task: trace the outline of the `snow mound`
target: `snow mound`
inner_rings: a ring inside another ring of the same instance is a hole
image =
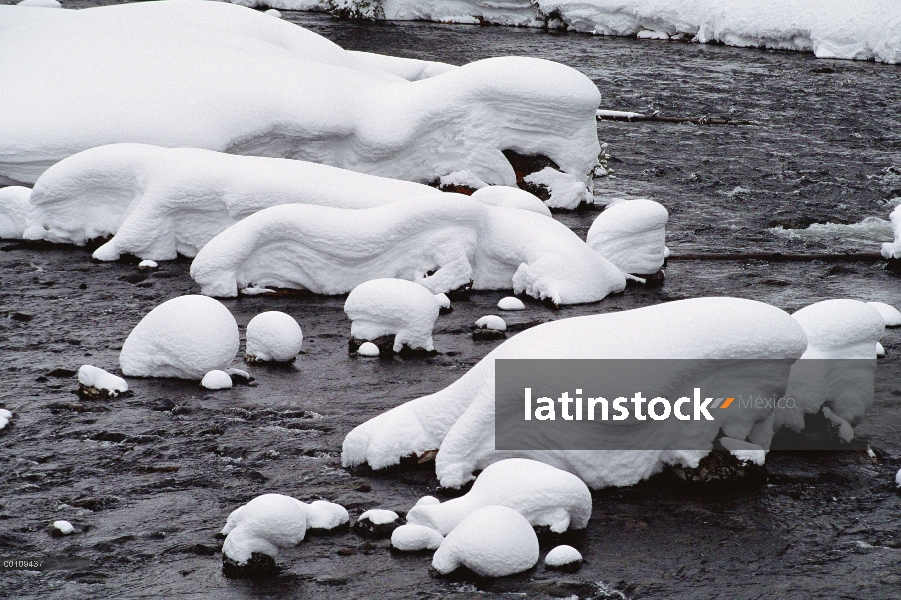
[[[895,479],[895,483],[897,488],[901,489],[901,469],[899,469],[899,470],[896,474]]]
[[[240,345],[237,323],[227,308],[214,299],[198,295],[186,295],[169,300],[156,307],[142,319],[125,340],[119,358],[121,369],[126,376],[149,377],[170,377],[200,380],[211,370],[225,370],[236,354]]]
[[[30,212],[31,208],[30,199],[32,191],[30,188],[19,186],[0,187],[0,239],[21,239],[30,221]]]
[[[834,299],[815,303],[799,310],[792,315],[804,330],[808,340],[808,347],[802,358],[809,359],[875,359],[875,348],[884,332],[885,322],[880,312],[875,308],[861,301],[846,299]]]
[[[432,565],[440,574],[448,574],[463,565],[482,577],[502,577],[528,570],[537,563],[539,556],[539,546],[537,536],[528,521],[515,510],[502,506],[486,506],[468,515],[443,541],[433,557]]]
[[[264,554],[276,559],[279,549],[293,547],[303,540],[307,529],[307,505],[291,497],[278,494],[264,494],[253,499],[230,514],[221,533],[227,536],[223,545],[223,555],[234,561],[239,565],[246,565],[253,553]]]
[[[394,335],[393,351],[400,352],[404,344],[412,349],[434,350],[432,331],[440,310],[439,303],[431,292],[419,284],[404,280],[387,278],[367,281],[354,288],[349,294],[344,306],[344,311],[351,320],[351,334],[354,339],[371,341],[386,335]]]
[[[480,329],[486,329],[496,331],[506,331],[507,327],[505,322],[502,318],[495,315],[488,315],[481,317],[475,322],[475,326]]]
[[[70,522],[63,520],[56,520],[51,525],[52,528],[57,530],[62,535],[68,535],[74,532],[74,526]]]
[[[9,423],[12,420],[13,414],[10,410],[0,408],[0,430],[4,429]]]
[[[521,57],[488,58],[459,67],[346,51],[306,29],[246,8],[218,2],[149,2],[90,8],[76,11],[42,11],[4,6],[0,22],[13,11],[71,13],[52,19],[13,15],[15,33],[0,46],[0,81],[7,82],[0,103],[0,177],[31,184],[51,165],[82,150],[111,143],[130,142],[182,148],[202,148],[238,154],[307,160],[402,180],[429,183],[455,171],[470,170],[486,184],[516,186],[516,174],[502,151],[514,148],[523,155],[547,157],[586,189],[599,152],[594,114],[601,96],[590,79],[572,68],[546,60]]]
[[[391,539],[391,547],[397,550],[407,552],[414,552],[426,550],[436,550],[440,546],[444,539],[442,535],[433,529],[428,527],[412,524],[406,524],[400,526],[392,532]]]
[[[532,526],[548,526],[553,533],[562,533],[568,529],[585,529],[591,514],[592,501],[589,489],[578,477],[549,465],[532,460],[513,458],[491,464],[480,474],[467,494],[440,504],[417,506],[410,510],[406,518],[409,523],[430,527],[443,535],[447,535],[468,515],[485,506],[496,505],[512,508],[524,516]]]
[[[894,237],[894,242],[887,242],[882,244],[881,253],[884,258],[889,259],[897,259],[901,258],[901,204],[894,209],[890,215],[890,222],[893,229]]]
[[[203,294],[221,297],[235,297],[240,289],[252,286],[308,289],[314,293],[336,294],[348,292],[361,283],[374,279],[395,278],[416,281],[433,293],[443,293],[471,284],[474,289],[509,289],[560,305],[597,301],[626,287],[623,273],[591,249],[561,222],[529,211],[487,205],[459,194],[451,200],[446,193],[443,198],[424,197],[372,208],[355,210],[296,204],[267,208],[248,217],[214,237],[197,255],[191,267],[191,275],[202,287]]]
[[[138,265],[139,268],[144,269],[155,269],[159,266],[157,262],[152,260],[142,260]]]
[[[257,315],[248,323],[246,331],[246,356],[254,361],[271,362],[289,362],[294,360],[302,348],[303,336],[300,326],[290,315],[277,311],[267,311]]]
[[[115,397],[122,393],[128,391],[128,387],[127,382],[123,379],[95,366],[89,365],[83,365],[78,369],[77,376],[80,384],[86,387],[91,387],[104,392],[110,397]]]
[[[426,20],[447,23],[488,23],[513,26],[542,28],[566,25],[569,31],[664,40],[685,38],[704,43],[716,42],[738,47],[760,47],[811,52],[821,58],[841,58],[893,63],[901,62],[901,6],[891,0],[859,0],[850,4],[834,0],[513,0],[501,3],[488,0],[384,0],[331,0],[330,12],[393,20]]]
[[[343,441],[342,463],[347,467],[367,463],[375,470],[399,463],[402,456],[421,454],[437,448],[436,474],[444,487],[458,487],[473,479],[473,472],[512,455],[494,449],[494,360],[507,358],[650,359],[798,359],[806,349],[807,339],[799,323],[784,311],[760,302],[734,298],[696,298],[620,312],[563,319],[530,328],[503,342],[462,377],[440,392],[407,402],[354,428]],[[531,451],[512,454],[544,462],[576,475],[592,488],[631,485],[660,471],[667,464],[682,464],[693,467],[708,452],[644,451]],[[752,411],[742,414],[730,412],[729,419],[712,424],[717,429],[697,430],[698,443],[712,444],[720,429],[730,437],[768,444],[773,428],[764,411]],[[784,391],[788,381],[755,381],[761,394],[768,397]],[[717,375],[714,371],[697,377]]]
[[[551,217],[551,213],[547,205],[531,193],[512,187],[500,185],[482,187],[474,192],[471,197],[485,204],[510,208],[517,208],[539,213],[546,216]]]
[[[568,545],[561,545],[552,549],[545,557],[545,563],[548,567],[555,568],[581,562],[583,560],[581,555],[578,550]]]
[[[587,233],[587,244],[627,274],[653,274],[660,270],[664,262],[665,236],[665,227],[668,220],[668,211],[659,203],[646,199],[637,199],[610,204],[595,220]]]
[[[886,353],[885,349],[881,343],[877,343],[877,350],[876,348],[877,357],[881,357],[886,355]]]
[[[222,370],[211,370],[202,377],[201,384],[203,388],[213,390],[229,389],[233,387],[232,379],[228,373]]]
[[[265,11],[264,10],[264,14],[278,18],[282,18],[282,14],[279,10],[272,8],[269,9]]]
[[[424,506],[428,506],[440,504],[440,500],[435,497],[427,495],[419,499],[414,506],[415,507]]]
[[[365,342],[361,344],[357,351],[358,355],[366,357],[377,357],[381,354],[378,346],[371,342]]]
[[[22,0],[15,5],[17,6],[31,7],[52,8],[62,8],[61,3],[57,0]]]
[[[868,302],[867,304],[878,311],[883,320],[886,327],[894,327],[901,326],[901,311],[888,304],[880,302]]]
[[[523,302],[519,299],[515,297],[505,297],[500,300],[497,305],[500,310],[511,311],[516,311],[525,310],[525,306]]]
[[[370,509],[361,514],[358,521],[368,521],[374,525],[385,525],[395,522],[400,516],[394,511],[382,509]]]
[[[307,529],[331,530],[346,524],[349,522],[349,516],[347,510],[342,506],[338,504],[322,500],[317,500],[307,505]]]
[[[546,191],[549,197],[546,203],[547,207],[565,209],[575,209],[581,204],[593,204],[594,200],[591,190],[586,187],[583,179],[575,175],[559,171],[550,167],[545,168],[529,175],[524,178],[525,183]]]

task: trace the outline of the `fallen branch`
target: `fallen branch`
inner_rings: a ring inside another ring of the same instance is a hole
[[[812,261],[835,262],[877,262],[885,259],[878,253],[830,254],[825,253],[811,254],[784,254],[777,252],[771,253],[706,253],[671,255],[667,258],[668,261],[695,260],[729,261],[756,260],[784,262],[801,262]]]
[[[599,120],[605,120],[631,122],[647,121],[654,122],[677,123],[691,123],[701,125],[752,125],[757,123],[753,121],[741,120],[733,120],[726,118],[711,118],[706,116],[698,117],[667,117],[661,116],[656,112],[650,115],[647,115],[639,113],[607,110],[598,110],[595,117]]]

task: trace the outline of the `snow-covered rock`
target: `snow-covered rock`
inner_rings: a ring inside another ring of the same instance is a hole
[[[885,322],[880,312],[872,306],[861,301],[846,299],[834,299],[815,303],[799,310],[792,315],[804,330],[808,340],[808,347],[802,358],[809,359],[867,359],[875,358],[875,348],[884,332]]]
[[[291,497],[278,494],[264,494],[253,499],[230,514],[221,533],[227,536],[223,545],[223,555],[239,565],[246,565],[254,552],[276,558],[280,549],[293,547],[304,539],[307,528],[307,505]]]
[[[440,306],[433,293],[422,286],[407,280],[385,278],[367,281],[355,287],[349,294],[344,306],[344,311],[351,320],[351,334],[354,339],[371,341],[386,335],[394,335],[393,351],[398,353],[405,345],[411,349],[433,350],[432,329],[439,314]]]
[[[155,269],[159,266],[157,262],[152,260],[143,260],[137,265],[141,269]]]
[[[901,7],[891,0],[857,0],[850,4],[837,0],[535,0],[511,0],[501,3],[484,0],[331,0],[330,11],[337,14],[355,14],[363,17],[393,20],[420,20],[475,24],[481,22],[524,27],[547,27],[565,25],[572,31],[653,39],[688,38],[703,43],[716,42],[738,47],[761,47],[812,52],[818,57],[869,60],[892,63],[901,62]]]
[[[886,355],[886,353],[885,349],[881,343],[877,343],[877,346],[876,351],[877,357],[881,357]]]
[[[761,446],[744,441],[724,436],[719,440],[721,445],[743,464],[753,464],[759,466],[765,465],[766,450]]]
[[[61,3],[57,0],[22,0],[15,5],[20,6],[31,7],[52,8],[62,8]]]
[[[557,320],[527,329],[501,344],[458,380],[440,392],[405,403],[356,427],[343,442],[342,462],[346,467],[366,463],[376,469],[398,464],[403,456],[439,449],[436,459],[436,472],[443,487],[458,487],[473,479],[472,473],[502,459],[514,456],[534,459],[575,474],[592,488],[631,485],[660,471],[667,463],[695,467],[707,451],[532,451],[505,453],[494,449],[495,359],[557,358],[729,359],[797,359],[806,349],[807,339],[799,323],[784,311],[760,302],[734,298],[696,298],[625,311]],[[728,436],[768,445],[772,434],[772,423],[766,411],[737,411],[703,429],[694,422],[691,432],[697,447],[713,443],[720,429]],[[767,397],[784,392],[787,380],[754,381],[755,391]],[[715,371],[697,374],[698,379],[717,376]]]
[[[450,300],[445,293],[441,293],[433,295],[435,299],[439,305],[439,309],[443,311],[448,311],[452,308]]]
[[[217,369],[226,369],[236,354],[240,344],[237,323],[227,308],[217,301],[208,297],[199,295],[188,295],[171,299],[156,307],[142,319],[125,340],[119,358],[122,371],[126,376],[149,377],[170,377],[200,380],[210,371]]]
[[[428,506],[440,504],[440,500],[436,497],[427,495],[419,499],[413,507]]]
[[[256,361],[267,362],[289,362],[294,360],[302,348],[303,336],[300,326],[290,315],[277,311],[266,311],[255,316],[248,324],[246,330],[246,357],[252,362]]]
[[[331,530],[349,523],[349,516],[347,510],[342,506],[338,504],[322,500],[316,500],[307,505],[307,529]]]
[[[506,322],[500,317],[495,315],[487,315],[479,318],[475,323],[476,328],[502,332],[507,330]]]
[[[90,8],[76,11],[42,11],[4,6],[0,20],[19,10],[0,49],[0,80],[6,83],[0,102],[0,176],[12,181],[33,183],[47,167],[84,149],[120,141],[308,160],[397,179],[428,183],[454,171],[469,170],[487,184],[516,186],[516,174],[502,151],[515,147],[520,154],[546,156],[586,189],[599,151],[594,114],[599,102],[599,90],[589,78],[569,67],[545,60],[521,57],[489,58],[458,67],[345,51],[308,30],[250,9],[217,2],[149,2]],[[26,12],[71,13],[52,19],[21,15]],[[418,79],[410,82],[394,72]]]
[[[501,185],[493,185],[480,188],[470,196],[485,204],[510,208],[518,208],[542,214],[549,217],[551,213],[547,205],[532,194],[518,188]]]
[[[30,222],[30,212],[31,208],[30,199],[32,189],[21,186],[9,186],[0,188],[0,239],[20,239]]]
[[[420,198],[367,209],[355,210],[296,204],[268,208],[251,215],[213,238],[198,254],[191,267],[191,275],[202,287],[203,294],[222,297],[236,296],[239,290],[252,285],[307,289],[315,293],[336,294],[348,292],[364,281],[388,277],[416,281],[434,293],[443,293],[471,284],[474,289],[509,289],[560,305],[596,301],[625,288],[625,278],[618,268],[592,250],[562,223],[530,211],[487,205],[459,194],[454,198]]]
[[[528,521],[516,511],[504,506],[486,506],[468,515],[443,541],[433,557],[432,565],[440,574],[448,574],[463,565],[482,577],[503,577],[530,569],[537,563],[539,556],[539,546],[537,536]]]
[[[895,479],[895,483],[897,488],[901,489],[901,469],[899,469],[899,470],[896,474]]]
[[[211,370],[203,376],[201,383],[202,387],[212,390],[231,389],[233,386],[233,382],[231,376],[223,370]]]
[[[12,412],[6,409],[0,408],[0,430],[4,429],[9,423],[12,420],[13,414]]]
[[[588,231],[587,244],[627,274],[652,274],[660,270],[664,262],[665,236],[665,227],[668,220],[668,211],[660,203],[646,199],[617,202],[608,206],[595,220]]]
[[[124,379],[92,365],[83,365],[78,369],[77,376],[80,385],[89,388],[93,388],[108,397],[114,397],[129,390],[127,383]]]
[[[64,520],[59,520],[52,522],[51,527],[57,534],[63,536],[72,534],[75,530],[74,526],[68,521]]]
[[[581,204],[593,204],[594,200],[590,189],[586,188],[583,181],[579,176],[560,171],[546,166],[544,169],[528,175],[524,178],[525,183],[545,191],[549,197],[546,202],[549,208],[575,209]]]
[[[374,343],[370,342],[363,342],[357,350],[357,354],[364,357],[378,357],[380,354],[380,349]]]
[[[532,460],[513,458],[491,464],[480,474],[467,494],[440,504],[417,506],[410,510],[406,518],[409,523],[430,527],[443,535],[450,533],[465,517],[484,506],[497,505],[509,507],[523,515],[532,526],[547,526],[553,533],[562,533],[568,529],[585,529],[591,514],[592,501],[589,489],[577,476],[549,465]]]
[[[574,564],[581,563],[583,559],[581,553],[576,549],[568,545],[561,545],[552,549],[545,557],[545,563],[548,567],[555,568],[559,568]]]
[[[406,524],[400,526],[393,531],[391,535],[391,547],[397,550],[407,552],[414,552],[426,550],[435,550],[440,546],[444,539],[442,535],[432,528],[414,524]]]
[[[519,299],[515,297],[510,296],[503,298],[499,301],[497,306],[500,310],[511,311],[516,311],[525,310],[525,304]]]
[[[278,18],[282,18],[282,15],[280,11],[276,9],[272,8],[269,9],[265,11],[264,10],[264,14],[274,17]]]
[[[382,538],[389,537],[396,528],[400,525],[399,520],[399,515],[394,511],[382,509],[370,509],[361,514],[354,526],[354,530],[358,533],[367,537]]]
[[[880,302],[868,302],[867,304],[878,311],[883,319],[886,327],[894,327],[901,326],[901,311],[888,304]]]
[[[887,259],[901,259],[901,204],[894,209],[890,215],[890,221],[894,234],[894,241],[883,243],[881,249],[882,256]]]

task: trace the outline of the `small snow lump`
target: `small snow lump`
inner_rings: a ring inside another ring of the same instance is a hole
[[[250,362],[272,362],[285,363],[293,361],[302,348],[303,336],[300,326],[290,315],[277,311],[267,311],[257,315],[248,323],[246,331],[246,359]]]
[[[204,375],[200,384],[205,388],[212,390],[229,389],[233,387],[232,377],[227,372],[220,370],[212,370]]]
[[[475,323],[476,328],[485,329],[496,331],[506,331],[507,327],[505,321],[500,317],[493,315],[489,315],[479,318]]]
[[[552,549],[545,557],[545,565],[554,569],[560,569],[572,566],[579,565],[583,559],[579,551],[568,545],[561,545]]]
[[[361,344],[357,351],[358,355],[366,357],[375,357],[379,356],[380,352],[379,348],[374,343],[370,342],[365,342]]]
[[[435,550],[440,546],[444,539],[442,535],[433,529],[424,526],[412,524],[405,524],[394,530],[391,535],[391,547],[397,550],[407,552],[414,552],[426,550]]]
[[[519,299],[512,296],[508,296],[500,300],[497,305],[498,309],[502,310],[511,311],[516,311],[525,310],[525,306],[523,302]]]
[[[91,365],[82,365],[79,369],[77,375],[80,386],[79,391],[79,396],[84,397],[97,398],[106,397],[113,398],[124,392],[128,391],[128,386],[126,381],[122,378],[109,373],[102,369]]]

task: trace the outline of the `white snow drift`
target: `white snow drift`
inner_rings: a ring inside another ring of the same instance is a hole
[[[654,274],[663,266],[665,255],[665,227],[668,220],[668,211],[660,203],[647,199],[634,200],[617,202],[608,206],[595,220],[588,231],[587,244],[627,274]]]
[[[486,183],[515,186],[517,177],[502,151],[514,148],[520,154],[546,156],[586,189],[599,152],[594,115],[601,95],[589,78],[564,65],[539,59],[516,57],[488,58],[458,68],[367,54],[351,54],[303,28],[246,8],[215,2],[149,2],[66,11],[48,11],[0,6],[0,22],[11,15],[12,26],[0,26],[0,79],[5,85],[0,101],[0,175],[8,180],[32,183],[51,165],[84,149],[111,143],[132,142],[171,147],[195,147],[237,154],[301,159],[404,180],[430,183],[449,173],[468,169]],[[56,13],[56,19],[37,18],[26,13]],[[408,81],[392,72],[414,77],[437,73],[424,79]]]
[[[405,524],[392,531],[391,540],[392,547],[398,550],[408,552],[413,552],[425,550],[436,550],[441,544],[444,539],[444,537],[434,529],[429,527],[413,524]]]
[[[869,60],[891,63],[901,63],[901,6],[892,0],[856,0],[850,3],[836,0],[509,0],[500,3],[489,0],[330,0],[332,12],[370,18],[466,23],[486,22],[503,25],[558,28],[565,25],[571,30],[605,35],[636,36],[643,39],[691,39],[703,43],[714,42],[743,47],[761,47],[812,52],[818,57]]]
[[[592,501],[589,489],[578,477],[549,465],[528,459],[506,459],[490,465],[480,474],[467,494],[443,503],[414,507],[407,515],[407,522],[429,527],[446,536],[467,516],[482,507],[492,505],[506,506],[515,510],[524,516],[532,526],[547,526],[553,533],[562,533],[568,529],[585,529],[591,514]]]
[[[536,534],[527,520],[513,509],[503,506],[486,506],[468,515],[443,541],[433,557],[432,565],[439,573],[447,574],[463,566],[484,577],[501,577],[528,570],[538,562],[539,546]]]
[[[887,242],[882,244],[881,253],[884,258],[889,259],[897,259],[901,258],[901,204],[894,209],[890,215],[890,222],[892,226],[894,234],[894,242]]]
[[[300,326],[290,315],[277,311],[266,311],[255,316],[248,324],[246,330],[246,355],[253,360],[267,362],[289,362],[295,359],[302,348],[303,336]]]
[[[459,194],[452,198],[425,197],[367,209],[353,210],[298,204],[272,207],[253,214],[219,234],[199,252],[191,267],[191,275],[202,287],[203,294],[220,297],[235,297],[240,289],[252,286],[308,289],[314,293],[333,294],[348,292],[361,283],[372,279],[395,278],[416,281],[434,293],[444,293],[472,283],[473,289],[510,289],[561,305],[596,301],[625,288],[625,277],[615,266],[595,252],[562,223],[531,211],[487,205]]]
[[[30,199],[32,189],[21,186],[9,186],[0,188],[0,239],[20,239],[30,222],[30,212],[31,208]]]
[[[363,283],[355,287],[349,294],[344,306],[344,311],[352,321],[351,330],[352,337],[359,340],[374,340],[385,335],[394,335],[393,351],[400,352],[404,344],[411,349],[434,350],[432,331],[440,310],[439,302],[432,293],[424,287],[410,281],[398,279],[375,279]]]
[[[225,370],[239,349],[239,335],[236,321],[227,308],[217,301],[208,297],[199,295],[188,295],[171,299],[156,307],[142,319],[125,340],[119,358],[123,374],[127,376],[150,377],[170,377],[200,380],[210,371],[216,369]]]
[[[405,403],[355,428],[343,442],[342,462],[346,467],[366,463],[377,469],[397,464],[402,456],[415,455],[438,448],[436,472],[443,487],[458,487],[474,478],[472,473],[504,458],[515,456],[534,459],[573,473],[593,488],[631,485],[660,471],[668,463],[694,467],[707,451],[548,451],[502,452],[494,450],[494,360],[501,358],[641,358],[722,359],[722,370],[734,359],[798,359],[807,347],[807,338],[798,322],[782,310],[760,302],[731,298],[696,298],[620,312],[564,319],[532,327],[505,341],[456,382],[437,393]],[[711,422],[707,429],[694,422],[690,431],[679,431],[699,447],[712,444],[721,427],[724,435],[768,447],[772,432],[772,421],[766,411],[730,411],[727,420]],[[783,377],[749,382],[749,389],[766,397],[785,392],[788,373],[787,366]],[[692,381],[717,376],[718,371],[693,374]],[[631,429],[629,436],[642,434]],[[678,422],[666,425],[678,427]]]
[[[78,370],[77,375],[78,381],[82,386],[95,388],[99,390],[104,391],[111,397],[115,397],[129,390],[127,383],[124,379],[92,365],[82,365]]]

